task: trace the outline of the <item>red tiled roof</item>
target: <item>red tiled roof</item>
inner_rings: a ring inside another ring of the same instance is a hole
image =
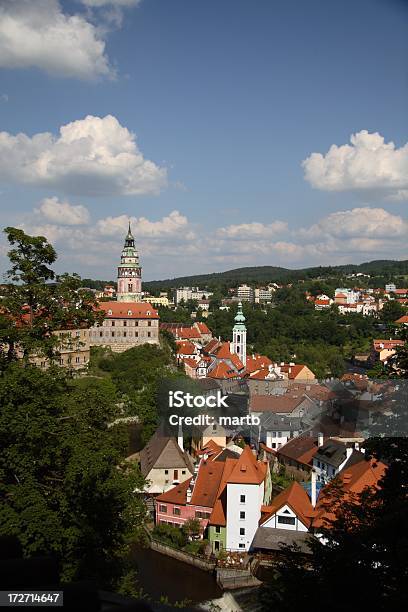
[[[260,520],[260,524],[264,523],[280,509],[287,504],[306,527],[309,527],[312,519],[315,513],[307,492],[296,480],[293,483],[272,500],[271,505],[262,507],[262,515]]]
[[[196,354],[197,350],[196,346],[191,342],[187,340],[179,340],[176,342],[177,346],[177,353],[180,354],[188,355],[192,355]]]
[[[213,525],[226,526],[226,486],[231,473],[235,466],[238,460],[228,457],[224,463],[224,468],[219,488],[217,494],[217,496],[212,513],[210,517],[209,524]]]
[[[316,438],[311,436],[298,436],[298,437],[291,439],[277,450],[277,454],[304,464],[309,465],[318,449]]]
[[[267,464],[257,460],[252,452],[251,448],[247,444],[236,463],[228,478],[228,483],[233,484],[260,484],[265,478],[267,471]]]
[[[395,321],[395,323],[399,324],[404,323],[408,323],[408,315],[404,315]]]
[[[187,490],[192,479],[190,478],[183,483],[179,484],[158,496],[156,499],[158,502],[173,503],[179,505],[186,505],[186,496]]]
[[[271,412],[275,414],[286,413],[291,414],[296,408],[296,407],[304,401],[304,397],[301,395],[297,397],[291,397],[285,394],[286,395],[253,395],[250,399],[250,412]]]
[[[199,469],[193,491],[191,500],[191,504],[204,507],[213,508],[216,500],[218,490],[221,480],[224,467],[223,462],[211,461],[206,461],[202,460]]]
[[[211,378],[220,379],[227,379],[240,378],[240,375],[236,371],[232,369],[224,362],[219,362],[211,372],[207,376]]]
[[[392,349],[405,344],[404,340],[394,340],[378,339],[374,339],[373,342],[374,349],[377,351],[385,349]],[[379,346],[382,345],[384,346]]]
[[[342,484],[345,495],[359,494],[367,487],[377,487],[387,468],[387,466],[381,462],[371,459],[367,461],[365,459],[351,466],[345,466],[338,476]],[[333,520],[336,517],[324,507],[330,499],[329,495],[330,487],[330,482],[320,493],[316,507],[316,516],[313,522],[313,527],[317,528],[323,525],[327,521]]]
[[[107,301],[98,303],[98,309],[104,311],[106,318],[118,319],[159,319],[158,313],[152,306],[152,305],[146,302],[141,303],[137,302],[127,302]]]
[[[187,357],[182,360],[183,363],[187,365],[191,368],[193,369],[197,369],[199,364],[195,359]]]
[[[210,334],[211,332],[206,324],[202,322],[196,322],[195,324],[201,334]]]
[[[212,353],[213,350],[218,346],[220,342],[218,339],[214,338],[211,340],[205,345],[203,350],[207,353]]]
[[[201,335],[199,331],[196,329],[192,327],[180,327],[175,329],[174,331],[175,335],[183,339],[201,339]]]
[[[303,370],[303,369],[307,367],[303,364],[297,364],[292,366],[288,364],[284,364],[286,365],[281,366],[281,372],[288,374],[288,378],[291,379],[295,379]]]
[[[266,368],[267,370],[269,365],[272,365],[272,362],[267,356],[256,354],[257,355],[247,356],[246,363],[246,372],[250,373],[260,369]]]

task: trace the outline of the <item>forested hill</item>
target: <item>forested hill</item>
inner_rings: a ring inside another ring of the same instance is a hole
[[[146,290],[164,290],[174,287],[187,286],[214,287],[222,285],[231,286],[245,282],[254,283],[279,282],[288,282],[300,279],[325,278],[332,276],[338,276],[356,273],[363,273],[378,276],[395,276],[408,275],[408,260],[401,261],[389,260],[377,260],[356,265],[352,264],[324,267],[315,267],[293,270],[281,267],[267,266],[239,268],[223,272],[181,277],[156,281],[144,281],[143,286]]]

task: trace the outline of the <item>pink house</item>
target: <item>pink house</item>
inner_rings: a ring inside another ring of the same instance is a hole
[[[217,494],[222,476],[224,467],[224,462],[207,460],[202,459],[197,472],[192,478],[174,487],[156,498],[156,524],[168,524],[180,527],[189,519],[196,518],[200,520],[203,533],[206,528],[217,497]]]

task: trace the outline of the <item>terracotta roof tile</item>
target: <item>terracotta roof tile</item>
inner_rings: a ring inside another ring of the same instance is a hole
[[[141,303],[137,302],[127,302],[107,301],[107,302],[98,302],[98,309],[104,311],[106,318],[110,318],[115,319],[115,318],[126,319],[159,319],[158,312],[154,309],[152,305],[146,302]]]
[[[280,509],[287,504],[306,527],[310,526],[312,518],[314,517],[315,513],[309,497],[305,489],[295,480],[293,483],[272,500],[271,505],[262,507],[262,514],[260,524],[264,523]]]

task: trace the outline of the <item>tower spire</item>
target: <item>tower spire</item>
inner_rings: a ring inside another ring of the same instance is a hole
[[[234,319],[233,336],[232,348],[234,353],[239,357],[244,366],[246,366],[246,332],[247,332],[245,323],[246,319],[243,313],[242,307],[242,303],[239,301],[237,313]]]
[[[117,300],[124,302],[140,302],[142,297],[141,280],[141,267],[139,263],[139,258],[134,239],[131,230],[130,218],[128,221],[128,230],[122,251],[120,264],[118,268]]]

